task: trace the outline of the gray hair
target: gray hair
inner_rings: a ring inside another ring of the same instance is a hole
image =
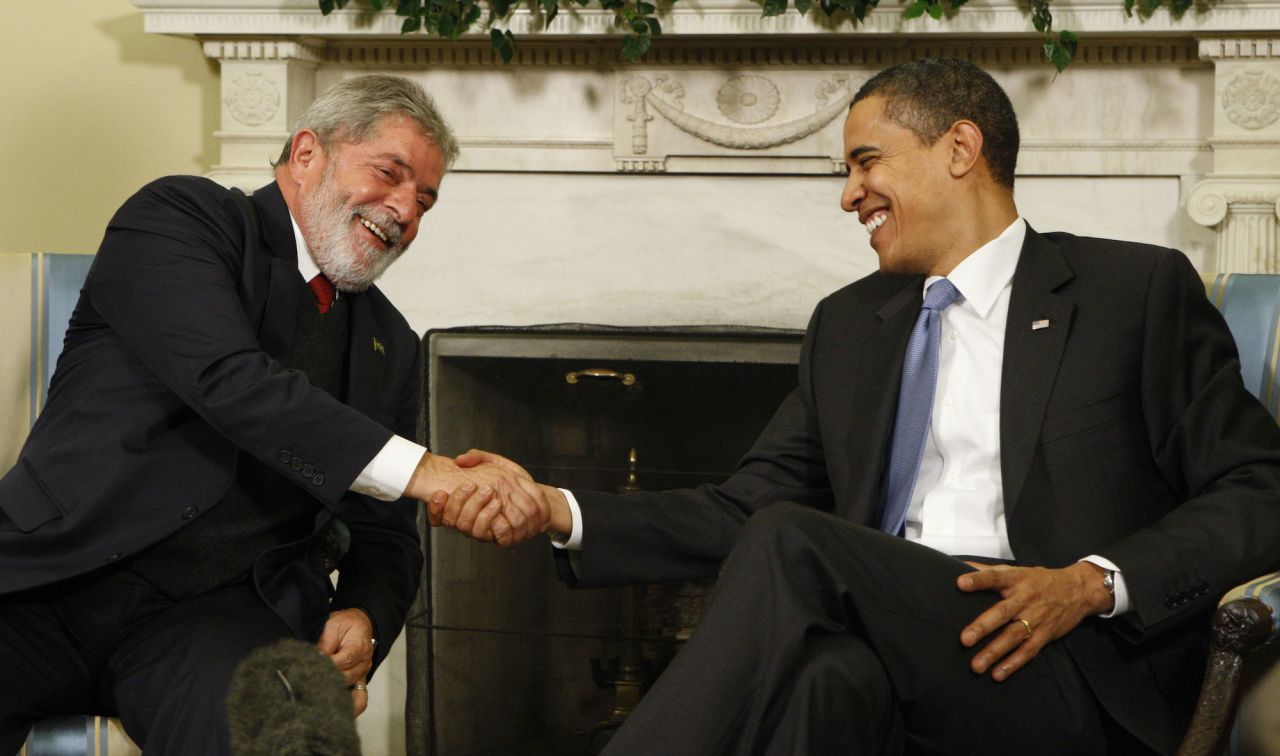
[[[416,123],[426,137],[442,151],[447,169],[456,160],[459,148],[454,134],[437,109],[434,101],[421,86],[405,78],[381,74],[370,74],[343,81],[317,97],[297,121],[293,135],[304,128],[316,132],[324,149],[340,141],[362,141],[371,136],[387,116],[403,115]],[[288,162],[292,146],[293,134],[272,166],[277,167]]]

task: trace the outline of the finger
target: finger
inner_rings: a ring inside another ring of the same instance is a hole
[[[480,512],[494,497],[494,489],[486,485],[475,490],[467,497],[458,513],[457,519],[454,525],[459,532],[469,534]]]
[[[961,560],[966,564],[972,567],[976,570],[981,570],[986,569],[991,567],[992,565],[985,563],[975,561]]]
[[[367,689],[364,690],[352,688],[351,692],[354,714],[355,717],[359,717],[367,709],[368,703],[368,693]],[[366,683],[359,681],[362,686]]]
[[[535,482],[521,479],[516,482],[531,499],[534,504],[534,510],[531,514],[534,530],[538,533],[545,532],[549,527],[551,511],[550,503],[546,498],[541,487]]]
[[[493,496],[476,515],[474,522],[467,532],[473,539],[481,541],[488,541],[493,539],[492,528],[492,523],[495,517],[500,513],[501,507],[499,500]]]
[[[476,489],[476,485],[468,480],[452,492],[449,497],[441,516],[442,523],[447,527],[451,528],[455,527],[459,513],[467,500]]]
[[[965,573],[957,577],[957,587],[963,592],[973,592],[985,590],[1000,590],[1014,584],[1020,578],[1020,570],[1005,565],[981,566],[977,571]]]
[[[449,495],[443,491],[437,491],[431,497],[427,505],[427,514],[429,522],[432,527],[440,527],[443,523],[443,512],[448,501]]]
[[[1002,600],[997,602],[981,614],[961,632],[961,643],[966,647],[972,647],[984,638],[1008,624],[1019,612],[1023,608],[1020,603],[1009,600]]]
[[[513,530],[510,524],[502,513],[500,508],[499,513],[492,522],[490,530],[497,545],[504,547],[514,545],[514,539]]]
[[[1035,658],[1043,647],[1048,643],[1048,635],[1041,632],[1037,629],[1018,646],[1013,652],[997,663],[991,677],[997,681],[1005,680]]]
[[[486,461],[482,452],[473,449],[454,458],[454,461],[459,467],[466,468],[474,467]]]
[[[970,665],[972,670],[978,674],[983,674],[995,665],[999,664],[1012,652],[1029,639],[1025,628],[1020,622],[1011,622],[998,632],[994,633],[992,638],[973,658]]]

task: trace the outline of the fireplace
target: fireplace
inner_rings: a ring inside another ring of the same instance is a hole
[[[427,337],[428,439],[433,450],[451,455],[475,446],[498,451],[525,465],[538,480],[559,486],[603,490],[685,487],[724,478],[761,431],[784,396],[794,387],[801,332],[795,330],[719,327],[642,329],[568,325],[525,328],[470,328],[430,332]],[[639,662],[656,673],[671,656],[695,619],[705,585],[570,590],[557,581],[546,538],[507,550],[470,541],[450,530],[423,532],[427,554],[422,593],[408,624],[408,751],[412,754],[552,754],[566,756],[593,753],[611,734],[610,714],[637,686],[610,684],[620,664],[625,674]]]

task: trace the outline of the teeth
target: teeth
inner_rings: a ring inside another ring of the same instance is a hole
[[[375,224],[360,216],[360,220],[363,225],[380,238],[384,243],[388,241],[388,238],[384,232]]]
[[[880,213],[875,215],[868,221],[864,224],[868,234],[875,233],[873,232],[882,226],[887,219],[888,215],[887,213]]]

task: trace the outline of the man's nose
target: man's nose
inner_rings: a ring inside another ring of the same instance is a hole
[[[415,188],[409,186],[399,185],[389,194],[385,203],[397,221],[402,225],[407,225],[417,218],[417,201]]]
[[[842,209],[847,212],[854,213],[858,212],[858,207],[865,194],[862,183],[861,176],[855,171],[851,170],[844,186],[841,196],[840,204]]]

